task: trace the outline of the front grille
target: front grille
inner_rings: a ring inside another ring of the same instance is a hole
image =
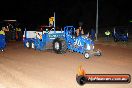
[[[93,51],[94,49],[94,45],[91,44],[90,46],[90,50]]]

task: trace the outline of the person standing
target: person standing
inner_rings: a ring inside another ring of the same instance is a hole
[[[111,34],[109,30],[108,30],[106,31],[105,32],[105,39],[108,40],[109,40],[110,36],[110,34]]]
[[[95,31],[92,27],[90,34],[91,34],[91,38],[94,42],[95,36]]]
[[[1,30],[0,33],[1,35],[5,35],[5,34],[4,30]]]
[[[76,30],[77,37],[78,36],[80,36],[84,34],[84,32],[81,26]]]

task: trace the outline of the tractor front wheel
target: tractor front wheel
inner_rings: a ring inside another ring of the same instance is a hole
[[[88,59],[90,58],[90,53],[86,52],[85,51],[84,56],[87,60]]]

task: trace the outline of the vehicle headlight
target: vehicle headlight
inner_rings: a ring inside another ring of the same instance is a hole
[[[93,50],[95,48],[94,44],[93,46]]]
[[[87,44],[86,49],[87,50],[92,50],[96,47],[93,45],[92,45]]]

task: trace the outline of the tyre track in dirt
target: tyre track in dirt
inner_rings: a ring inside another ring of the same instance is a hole
[[[31,60],[33,60],[33,58],[30,58],[30,60],[28,59],[26,63],[24,60],[26,59],[20,61],[15,58],[15,59],[9,55],[8,54],[8,58],[6,55],[7,54],[3,55],[4,60],[3,58],[1,61],[1,62],[4,66],[5,64],[8,69],[8,67],[10,68],[17,71],[22,73],[23,74],[28,75],[28,77],[30,77],[31,79],[31,77],[35,79],[36,82],[39,82],[43,84],[43,83],[47,83],[47,85],[50,81],[51,84],[54,83],[54,80],[52,79],[51,78],[53,78],[57,80],[57,79],[61,81],[62,81],[63,85],[65,85],[63,76],[62,77],[58,75],[61,73],[63,73],[62,68],[67,74],[69,71],[64,70],[62,65],[62,67],[58,66],[56,66],[56,62],[54,65],[53,63],[47,64],[43,64],[46,62],[42,62],[46,60],[42,59],[44,60],[40,59],[37,59],[34,61]],[[54,74],[55,75],[50,75],[50,79],[49,80],[49,67],[50,69]],[[52,60],[56,61],[53,59],[48,59],[45,61],[48,61],[48,63]],[[55,68],[58,68],[57,73],[53,72],[57,69]],[[61,63],[59,64],[64,65],[68,66],[66,65],[68,64]],[[58,59],[63,61],[64,59],[58,58]],[[39,56],[35,56],[33,57],[35,58]],[[40,77],[34,77],[38,75]],[[58,55],[62,57],[64,56],[60,55]],[[32,61],[32,62],[30,65],[30,61],[31,61]],[[41,76],[44,74],[46,76]],[[67,59],[65,59],[66,60],[67,62]],[[71,63],[73,62],[68,62]],[[71,70],[70,72],[72,72]],[[65,76],[67,76],[66,74]],[[24,78],[23,80],[25,80]],[[67,82],[66,80],[65,82]],[[60,85],[62,85],[61,83]],[[48,88],[47,86],[46,88]],[[38,62],[40,63],[37,63]],[[73,67],[72,68],[73,70]],[[73,76],[74,78],[74,75]]]
[[[6,85],[10,85],[9,88],[36,88],[37,85],[37,88],[43,88],[42,85],[43,84],[45,86],[47,86],[45,84],[40,81],[30,77],[30,75],[27,75],[22,69],[23,65],[24,66],[28,68],[32,67],[26,63],[17,61],[14,61],[16,60],[8,57],[4,57],[4,61],[7,63],[2,62],[2,64],[0,64],[0,70],[1,68],[0,73],[1,74],[0,77],[3,82],[4,80],[4,84]],[[45,88],[49,88],[49,86],[48,86]],[[29,68],[28,70],[30,71]]]
[[[131,74],[132,76],[131,65],[132,61],[131,57],[132,57],[131,53],[132,49],[122,48],[114,46],[97,44],[95,47],[101,49],[103,53],[101,57],[93,57],[89,59],[84,59],[82,55],[78,53],[74,53],[68,52],[65,54],[61,55],[53,53],[50,51],[35,51],[31,49],[24,48],[23,46],[18,45],[16,48],[15,44],[16,45],[15,43],[7,47],[7,51],[0,53],[0,88],[51,88],[130,88],[132,87],[132,83],[128,84],[90,84],[82,86],[79,86],[76,82],[75,77],[78,70],[78,65],[82,64],[87,73],[91,73],[95,74],[96,73],[100,74],[105,73],[124,73]]]

